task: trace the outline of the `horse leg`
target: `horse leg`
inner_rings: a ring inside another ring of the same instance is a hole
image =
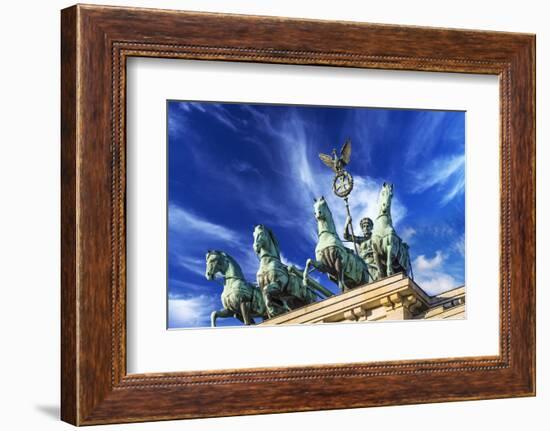
[[[302,284],[305,286],[307,286],[307,279],[309,274],[309,270],[310,266],[313,266],[313,260],[309,258],[308,257],[303,273],[302,280]]]
[[[265,304],[265,300],[262,289],[255,287],[252,294],[253,296],[253,302],[257,306],[251,310],[251,315],[262,318],[262,321],[268,319],[269,317],[267,313],[267,308]]]
[[[307,286],[307,281],[309,273],[310,273],[309,268],[312,267],[316,270],[323,272],[323,266],[322,262],[320,262],[314,259],[309,258],[306,262],[305,268],[303,272],[303,276],[302,283],[305,286]]]
[[[394,251],[393,244],[393,237],[389,236],[386,251],[387,255],[386,256],[386,275],[388,276],[393,275],[394,271],[393,270],[393,255]]]
[[[343,293],[349,290],[348,289],[345,283],[344,278],[344,274],[342,270],[339,274],[338,283],[338,285],[342,293]]]
[[[377,279],[384,278],[386,275],[384,269],[381,264],[380,254],[378,252],[374,247],[373,249],[373,256],[375,264],[377,268]]]
[[[251,325],[251,320],[250,311],[251,313],[250,307],[250,303],[246,301],[241,301],[240,306],[241,315],[243,319],[243,323],[248,326],[249,325]]]
[[[343,258],[340,256],[339,258],[335,259],[334,266],[335,264],[335,269],[338,276],[338,286],[340,290],[342,293],[347,291],[348,289],[345,283],[345,279],[344,266]]]
[[[408,246],[407,247],[403,247],[403,256],[405,272],[407,276],[411,276],[409,277],[414,280],[414,277],[412,271],[412,267],[410,259],[409,249]]]
[[[234,313],[230,310],[223,308],[225,309],[214,311],[211,314],[211,327],[216,327],[216,322],[217,318],[225,318],[232,317]]]
[[[284,311],[275,303],[275,300],[279,291],[279,287],[277,283],[270,283],[263,288],[262,291],[267,311],[269,319],[276,316],[276,315],[280,314]]]
[[[312,294],[311,290],[308,288],[307,283],[304,287],[301,277],[289,272],[288,275],[287,289],[288,294],[294,297],[298,300],[299,304],[298,306],[302,306],[313,302],[316,298],[311,299]]]
[[[316,301],[317,297],[313,290],[309,288],[308,284],[302,285],[299,277],[293,274],[289,274],[289,282],[292,287],[293,291],[297,292],[299,294],[297,295],[304,303],[304,305],[312,303]]]

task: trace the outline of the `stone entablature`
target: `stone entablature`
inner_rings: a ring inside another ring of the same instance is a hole
[[[335,322],[422,319],[460,319],[465,317],[465,287],[456,288],[434,296],[427,295],[414,281],[402,274],[397,274],[349,291],[303,307],[265,321],[261,325],[300,324],[329,323]]]
[[[423,313],[417,316],[418,319],[461,319],[465,317],[465,290],[464,285],[432,297],[432,302],[430,308]]]

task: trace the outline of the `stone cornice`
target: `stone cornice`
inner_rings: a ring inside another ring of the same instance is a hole
[[[261,325],[320,323],[351,321],[397,320],[431,318],[444,318],[455,317],[464,313],[465,293],[464,287],[457,288],[431,297],[425,292],[411,279],[400,273],[309,305],[303,307],[265,321]],[[463,310],[451,313],[447,309],[461,305]]]

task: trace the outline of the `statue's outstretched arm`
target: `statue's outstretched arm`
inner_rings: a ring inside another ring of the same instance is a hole
[[[348,218],[345,225],[344,230],[343,236],[346,241],[354,242],[353,241],[354,239],[351,233],[351,220]],[[366,240],[367,238],[363,236],[359,236],[355,235],[355,241],[356,243],[360,243]]]

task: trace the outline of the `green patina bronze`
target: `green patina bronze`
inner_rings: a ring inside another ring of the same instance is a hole
[[[335,174],[333,181],[333,193],[344,200],[347,212],[347,217],[344,230],[344,239],[353,243],[356,254],[361,257],[366,266],[370,282],[399,272],[403,272],[408,275],[412,276],[408,245],[396,234],[391,217],[391,202],[393,195],[393,185],[384,183],[379,196],[379,214],[374,223],[367,217],[362,219],[360,223],[364,236],[355,236],[348,200],[353,188],[353,177],[344,169],[350,163],[351,151],[351,139],[346,139],[339,156],[335,148],[332,152],[332,156],[320,153],[319,156],[323,163],[332,169]],[[321,255],[323,251],[319,252],[319,246],[323,250],[340,250],[340,239],[328,238],[323,239],[320,232],[320,239],[316,249],[317,261],[322,263]],[[340,287],[345,284],[345,278],[338,282]],[[324,256],[324,260],[328,262],[330,256]]]
[[[398,272],[402,272],[412,277],[412,270],[409,253],[409,246],[397,234],[393,226],[391,214],[391,204],[393,196],[393,184],[384,183],[380,192],[378,202],[379,208],[377,217],[374,223],[370,245],[372,247],[373,259],[378,271],[378,278],[386,277]]]
[[[278,242],[272,231],[264,225],[255,225],[253,248],[259,259],[259,268],[257,272],[257,286],[246,281],[241,269],[236,260],[223,251],[209,251],[206,256],[206,279],[213,280],[218,273],[223,276],[224,286],[221,298],[223,309],[211,313],[211,325],[216,326],[216,319],[222,317],[235,317],[247,325],[255,324],[254,318],[268,319],[316,301],[317,297],[323,299],[334,294],[310,277],[309,273],[315,269],[328,275],[329,279],[337,284],[342,292],[399,272],[412,276],[408,245],[396,234],[391,217],[391,206],[393,195],[393,185],[384,183],[380,192],[378,215],[374,222],[368,217],[363,218],[360,223],[363,236],[354,235],[348,198],[353,188],[353,177],[344,169],[351,159],[351,141],[347,139],[339,154],[333,149],[332,156],[320,154],[321,160],[334,171],[333,188],[335,195],[343,199],[348,212],[343,235],[345,241],[353,243],[356,252],[345,247],[337,233],[331,211],[324,197],[314,200],[314,212],[317,223],[318,239],[315,250],[315,259],[308,259],[303,271],[291,265],[285,265],[282,261]]]
[[[254,324],[254,317],[268,318],[267,311],[263,296],[260,290],[254,285],[246,281],[242,271],[235,259],[228,254],[222,251],[213,250],[208,252],[206,256],[206,271],[205,275],[208,280],[213,280],[218,273],[222,275],[224,280],[223,291],[221,295],[221,301],[224,308],[211,312],[211,326],[215,328],[217,318],[235,317],[246,325]]]
[[[364,236],[353,235],[351,230],[352,220],[349,215],[346,219],[343,236],[346,241],[353,242],[358,245],[359,251],[358,249],[359,255],[366,263],[368,265],[369,271],[372,281],[378,280],[380,276],[374,257],[374,253],[372,245],[372,238],[373,222],[369,217],[364,217],[360,222],[360,226]]]
[[[334,148],[331,155],[320,153],[319,156],[322,162],[327,166],[332,169],[336,176],[341,173],[345,171],[346,165],[350,162],[351,154],[351,141],[348,137],[343,145],[340,151],[340,156]]]
[[[303,284],[300,277],[296,275],[294,271],[289,271],[289,269],[281,260],[280,252],[278,242],[272,231],[264,225],[257,225],[253,231],[254,243],[253,248],[260,260],[260,265],[257,274],[257,283],[262,292],[268,315],[270,318],[303,306],[316,301],[315,287],[307,278]]]
[[[303,274],[303,278],[305,283],[311,267],[327,274],[330,280],[337,283],[342,292],[372,281],[365,261],[352,251],[344,246],[337,233],[331,212],[327,203],[323,197],[314,200],[314,211],[317,222],[318,236],[318,241],[315,250],[316,259],[308,259]]]

